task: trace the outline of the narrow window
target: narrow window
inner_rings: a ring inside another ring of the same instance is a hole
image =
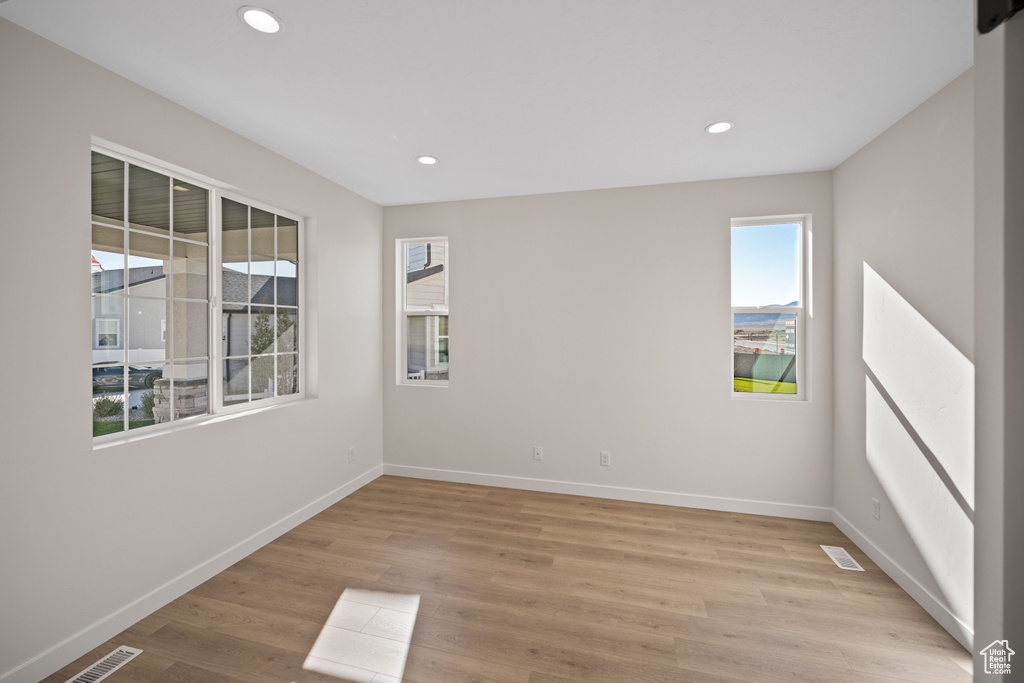
[[[734,221],[731,230],[731,283],[734,371],[733,391],[737,395],[761,394],[792,398],[804,398],[803,373],[805,326],[804,234],[806,217],[771,219]]]
[[[449,282],[450,262],[447,239],[442,237],[414,240],[401,240],[397,242],[399,272],[398,303],[400,325],[398,347],[398,383],[445,386],[449,377]]]

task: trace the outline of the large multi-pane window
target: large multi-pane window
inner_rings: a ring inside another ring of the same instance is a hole
[[[203,415],[233,403],[298,394],[298,247],[299,220],[225,199],[222,221],[213,210],[218,190],[107,152],[92,152],[92,404],[94,437]],[[220,251],[229,261],[221,267],[211,260]],[[210,295],[220,283],[220,301]],[[219,333],[224,345],[210,343]]]
[[[445,386],[449,376],[449,281],[450,263],[447,238],[414,239],[397,241],[399,271],[398,304],[400,314],[398,383]]]
[[[805,395],[803,384],[803,365],[805,329],[804,235],[807,217],[787,217],[749,221],[734,221],[731,230],[731,282],[734,371],[733,391],[737,394],[767,394],[801,398]]]

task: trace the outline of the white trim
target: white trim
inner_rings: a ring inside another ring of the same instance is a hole
[[[545,492],[594,497],[616,500],[750,514],[772,516],[815,521],[831,521],[833,511],[828,507],[760,501],[664,491],[521,477],[389,464],[385,463],[383,467],[386,475]]]
[[[2,683],[32,683],[43,679],[170,602],[186,593],[295,527],[382,475],[382,466],[378,465],[252,535],[240,542],[142,596],[44,652],[0,675]]]
[[[839,512],[833,509],[831,521],[888,576],[918,603],[923,608],[950,634],[969,651],[973,651],[974,632],[972,627],[953,614],[945,603],[920,583],[897,562],[873,543]]]

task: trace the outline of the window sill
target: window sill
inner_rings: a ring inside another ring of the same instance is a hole
[[[444,388],[448,388],[448,382],[446,381],[442,382],[426,380],[420,380],[416,381],[402,381],[396,382],[396,385],[402,387],[421,387]]]
[[[746,392],[733,392],[732,399],[738,401],[784,402],[801,402],[806,403],[810,401],[806,396],[789,394],[770,394]]]
[[[144,427],[127,432],[119,432],[105,436],[93,437],[92,451],[96,451],[115,446],[142,441],[158,436],[244,417],[297,405],[316,399],[309,397],[296,397],[266,405],[262,405],[239,409],[228,408],[229,412],[194,416],[159,425]]]

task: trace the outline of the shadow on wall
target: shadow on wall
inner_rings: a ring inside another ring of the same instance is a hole
[[[973,618],[974,470],[974,366],[965,356],[865,262],[863,290],[863,359],[866,365],[866,458],[946,599],[945,604],[964,627],[969,638]]]

